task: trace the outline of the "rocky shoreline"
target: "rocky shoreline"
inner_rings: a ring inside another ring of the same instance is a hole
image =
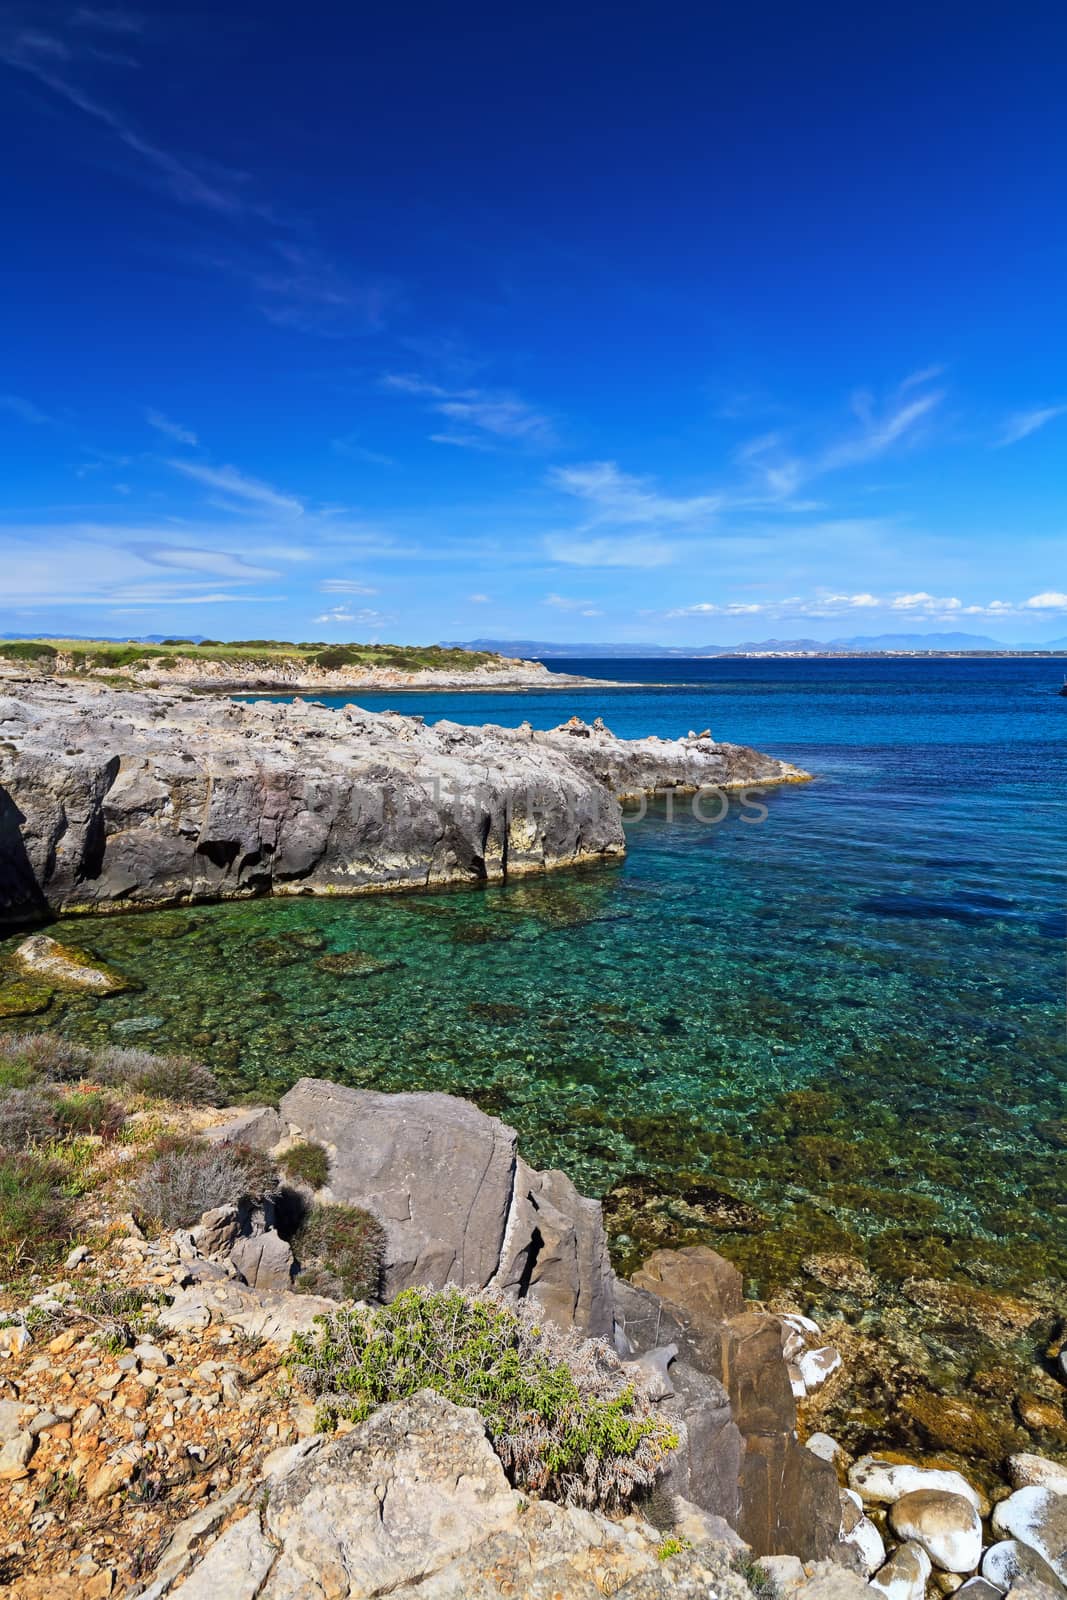
[[[384,1095],[305,1078],[273,1106],[211,1110],[173,1103],[133,1112],[129,1124],[199,1130],[179,1148],[267,1169],[316,1150],[322,1168],[300,1188],[305,1205],[377,1218],[383,1241],[376,1295],[384,1304],[453,1291],[459,1305],[528,1306],[572,1360],[616,1371],[672,1439],[653,1491],[615,1509],[516,1492],[481,1413],[428,1388],[373,1408],[366,1420],[327,1426],[308,1400],[292,1355],[375,1313],[296,1289],[303,1250],[284,1195],[216,1204],[189,1227],[146,1235],[125,1205],[145,1204],[143,1140],[95,1144],[106,1177],[82,1203],[82,1235],[57,1279],[36,1274],[7,1304],[0,1328],[0,1595],[19,1600],[226,1596],[226,1600],[397,1596],[404,1600],[592,1600],[612,1594],[631,1600],[935,1600],[960,1591],[971,1600],[1062,1600],[1067,1590],[1067,1464],[1016,1454],[993,1492],[978,1491],[955,1463],[872,1453],[857,1459],[803,1421],[805,1398],[842,1373],[840,1355],[802,1313],[745,1302],[737,1270],[706,1247],[657,1250],[628,1281],[615,1277],[607,1257],[601,1211],[560,1172],[536,1172],[522,1160],[513,1130],[464,1101],[437,1094]],[[106,1076],[149,1072],[153,1058],[124,1056],[87,1066]],[[156,1061],[157,1078],[196,1081],[188,1066]]]
[[[151,907],[270,894],[350,894],[450,884],[479,884],[619,857],[625,852],[620,797],[656,790],[734,789],[803,781],[807,775],[785,762],[696,733],[683,740],[617,740],[598,722],[589,727],[577,719],[550,733],[494,727],[470,728],[359,708],[204,699],[190,693],[117,691],[100,685],[24,679],[0,698],[0,921],[32,920],[49,914]]]

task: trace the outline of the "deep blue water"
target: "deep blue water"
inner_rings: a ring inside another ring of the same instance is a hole
[[[886,1280],[963,1271],[994,1285],[1065,1275],[1064,796],[1067,789],[1067,699],[1057,698],[1061,664],[1043,660],[553,661],[559,669],[640,681],[640,687],[488,694],[400,693],[339,698],[464,722],[557,724],[576,712],[625,736],[703,730],[789,758],[815,775],[811,784],[767,792],[765,822],[747,824],[736,805],[718,826],[700,824],[683,803],[630,824],[625,864],[492,889],[359,900],[282,900],[71,924],[65,934],[138,975],[145,989],[107,1002],[63,1001],[48,1023],[83,1035],[194,1049],[212,1059],[232,1084],[283,1086],[304,1071],[392,1089],[433,1086],[467,1094],[516,1125],[534,1162],[564,1166],[587,1191],[610,1194],[624,1177],[642,1180],[608,1205],[622,1255],[658,1236],[711,1238],[743,1263],[757,1289],[792,1279],[813,1251],[861,1254]],[[351,949],[381,957],[388,971],[354,980],[323,969],[319,952]]]

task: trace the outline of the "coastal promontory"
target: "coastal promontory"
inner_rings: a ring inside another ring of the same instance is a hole
[[[240,702],[184,692],[118,690],[95,683],[24,679],[0,697],[0,917],[25,922],[49,913],[143,907],[270,894],[338,894],[489,882],[619,857],[625,852],[620,796],[664,789],[734,788],[795,782],[806,776],[786,762],[697,734],[685,739],[624,741],[575,719],[554,732],[424,723],[422,718],[305,703]]]

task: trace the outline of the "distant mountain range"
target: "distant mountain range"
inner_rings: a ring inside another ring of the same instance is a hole
[[[946,633],[858,636],[822,641],[808,638],[751,640],[732,645],[699,645],[671,647],[644,643],[583,642],[563,643],[533,640],[480,639],[469,641],[441,641],[450,647],[495,652],[510,656],[582,659],[610,658],[643,659],[680,657],[685,658],[757,653],[856,653],[888,651],[999,651],[1067,649],[1067,637],[1045,643],[1011,644],[984,636],[953,632]]]

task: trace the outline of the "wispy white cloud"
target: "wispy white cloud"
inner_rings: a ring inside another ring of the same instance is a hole
[[[1054,591],[1046,591],[1031,597],[1023,603],[1025,608],[1029,610],[1046,611],[1067,611],[1067,594]]]
[[[379,592],[375,588],[354,580],[344,579],[328,579],[321,580],[319,587],[321,592],[328,594],[341,594],[370,596]]]
[[[37,405],[21,396],[13,394],[1,394],[0,399],[0,408],[31,425],[38,426],[50,423],[52,419]]]
[[[255,507],[294,516],[303,516],[304,506],[300,500],[230,466],[215,468],[179,459],[171,459],[166,463],[174,470],[195,481]]]
[[[343,605],[339,605],[315,617],[315,623],[334,627],[354,624],[377,632],[390,625],[395,619],[377,610],[366,608],[354,611]]]
[[[1015,413],[1005,420],[995,444],[998,449],[1014,444],[1038,431],[1057,418],[1067,413],[1067,405],[1060,404]]]
[[[614,461],[600,461],[552,470],[549,480],[554,486],[583,501],[590,509],[589,518],[583,526],[588,528],[607,523],[618,525],[665,525],[694,528],[705,527],[724,503],[724,496],[717,494],[677,497],[665,495],[656,488],[653,480],[624,473]]]
[[[788,436],[780,432],[765,433],[740,446],[734,459],[757,474],[768,497],[773,500],[789,500],[803,484],[837,471],[874,461],[898,446],[912,445],[922,436],[924,426],[945,398],[943,390],[930,390],[911,399],[903,397],[918,385],[927,383],[940,369],[929,368],[904,380],[890,404],[880,410],[870,392],[862,390],[853,393],[851,408],[860,425],[820,448],[804,454],[791,448]]]
[[[219,578],[247,581],[262,578],[273,578],[279,575],[277,570],[258,565],[241,555],[224,550],[199,548],[192,546],[157,543],[149,541],[127,543],[126,548],[153,565],[180,570],[209,574]]]
[[[353,275],[315,248],[283,238],[271,242],[265,255],[215,257],[215,264],[248,282],[256,306],[263,316],[278,327],[328,338],[340,338],[380,331],[385,325],[387,314],[400,292],[390,280]]]
[[[0,61],[30,77],[92,121],[108,130],[179,203],[229,217],[243,216],[256,209],[244,191],[242,174],[215,169],[210,175],[144,136],[128,118],[81,88],[70,74],[77,53],[67,41],[42,31],[9,28],[0,34]]]
[[[348,459],[382,467],[392,467],[396,465],[395,457],[369,448],[360,443],[358,433],[353,433],[335,438],[331,442],[331,448],[338,454]]]
[[[470,448],[485,448],[488,438],[536,448],[549,448],[555,441],[555,432],[550,418],[514,393],[477,388],[449,388],[415,375],[394,373],[383,376],[382,385],[389,391],[414,397],[425,401],[429,409],[457,426],[430,436],[433,441]]]
[[[468,602],[472,604],[487,604],[491,603],[491,597],[483,593],[474,593],[467,596]]]
[[[190,429],[170,419],[155,408],[148,408],[145,419],[152,428],[178,443],[194,447],[199,443],[198,436]]]
[[[565,565],[588,567],[656,568],[670,564],[677,558],[677,547],[669,542],[650,537],[605,536],[590,538],[572,535],[548,535],[544,541],[544,548],[550,559]]]
[[[603,611],[588,600],[566,597],[555,593],[551,593],[545,597],[543,603],[556,609],[579,614],[585,617],[595,617],[603,615]]]
[[[72,14],[71,21],[74,26],[91,28],[112,33],[134,35],[142,33],[145,28],[145,19],[140,14],[117,7],[111,8],[80,7]]]

